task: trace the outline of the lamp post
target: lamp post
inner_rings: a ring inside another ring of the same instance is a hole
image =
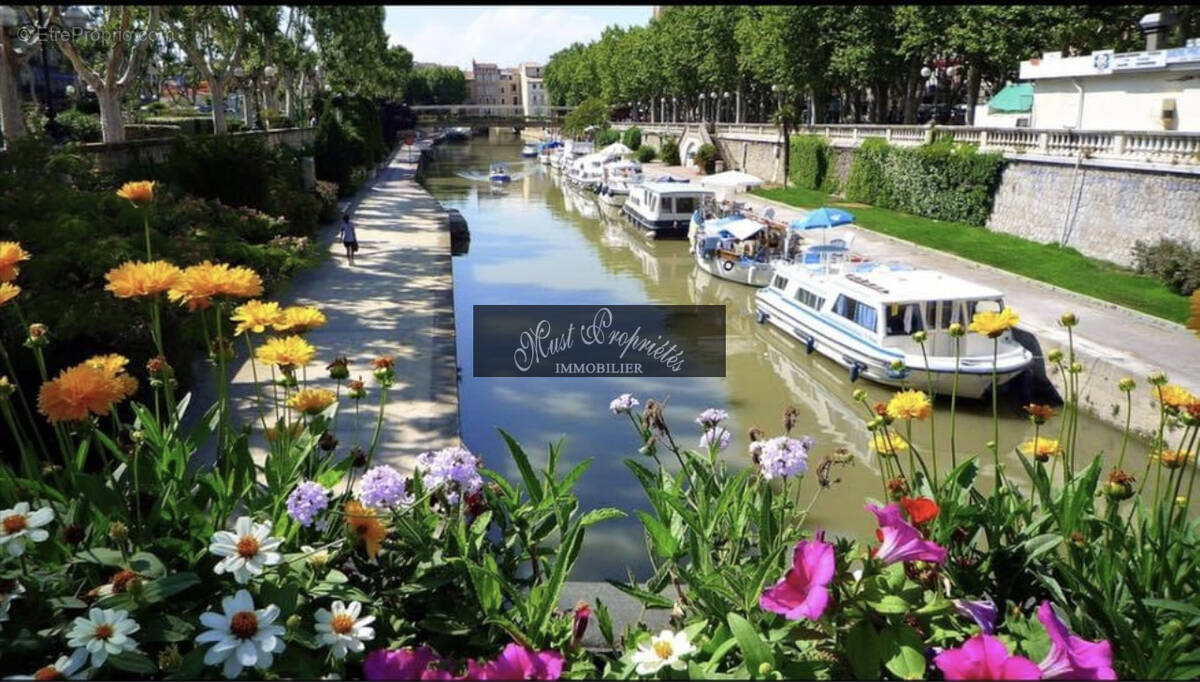
[[[672,123],[678,123],[678,107],[677,109],[678,100],[676,96],[672,96]]]
[[[33,26],[37,33],[41,52],[41,67],[43,84],[44,112],[47,119],[46,132],[53,138],[57,137],[58,127],[50,82],[48,51],[50,21],[45,16],[43,6],[36,6],[37,18]],[[71,6],[64,10],[61,16],[63,25],[69,29],[81,29],[88,23],[88,13],[79,7]],[[15,28],[22,24],[20,17],[12,8],[4,7],[6,11],[0,14],[0,23],[6,28]]]
[[[667,100],[665,96],[660,98],[660,122],[665,124],[666,120],[666,104]]]
[[[724,91],[722,99],[722,107],[727,113],[729,99],[730,97],[730,92]],[[718,118],[718,124],[720,119]]]
[[[707,120],[706,115],[705,102],[706,98],[706,94],[702,92],[699,95],[700,107],[699,105],[700,113],[700,120],[702,123]]]

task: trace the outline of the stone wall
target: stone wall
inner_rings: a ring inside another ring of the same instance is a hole
[[[783,183],[783,166],[782,151],[779,144],[748,140],[719,135],[714,137],[714,143],[718,150],[719,156],[724,161],[726,169],[738,169],[761,178],[769,183]]]
[[[1023,161],[1010,161],[1002,175],[987,228],[1044,243],[1063,243],[1086,255],[1132,266],[1132,247],[1137,240],[1156,241],[1160,238],[1175,238],[1200,248],[1200,175],[1104,168]]]
[[[122,142],[85,144],[80,146],[80,152],[91,158],[94,167],[101,171],[110,172],[123,168],[137,158],[151,162],[160,163],[166,160],[175,142],[174,137],[128,140]],[[259,137],[271,148],[283,145],[295,148],[302,147],[315,141],[315,128],[289,128],[267,131],[247,131],[230,134],[233,138]]]

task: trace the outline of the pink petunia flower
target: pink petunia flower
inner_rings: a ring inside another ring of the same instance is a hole
[[[1111,644],[1106,640],[1099,642],[1091,642],[1071,634],[1068,628],[1056,615],[1048,601],[1043,601],[1039,607],[1037,617],[1045,628],[1051,640],[1051,648],[1049,653],[1039,666],[1045,679],[1098,680],[1114,680],[1118,679],[1112,665]]]
[[[563,656],[555,651],[535,652],[515,643],[509,643],[496,659],[481,666],[473,660],[469,661],[465,679],[474,680],[558,680],[561,675],[564,662]]]
[[[943,673],[946,680],[1037,680],[1041,678],[1041,671],[1037,665],[1023,657],[1010,655],[1007,648],[1002,641],[989,635],[980,634],[969,639],[959,648],[946,650],[934,657],[934,663]]]
[[[760,595],[760,609],[780,614],[790,620],[810,619],[815,621],[821,617],[829,602],[829,592],[827,588],[835,573],[835,555],[833,545],[824,542],[824,532],[819,530],[813,541],[799,541],[795,547],[792,566],[782,579]]]
[[[902,518],[900,506],[893,503],[884,508],[868,504],[866,508],[877,516],[880,528],[876,532],[882,544],[874,551],[874,557],[886,564],[916,560],[942,564],[946,557],[946,550],[936,543],[924,539],[920,531]]]
[[[445,662],[434,649],[428,646],[422,646],[418,648],[406,647],[396,650],[378,649],[368,654],[363,663],[364,677],[368,680],[449,680],[453,678],[449,671],[442,669]],[[438,667],[430,668],[432,664],[438,664]]]

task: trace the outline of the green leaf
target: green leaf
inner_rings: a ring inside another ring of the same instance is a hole
[[[679,548],[676,540],[668,528],[657,519],[643,511],[637,509],[634,514],[640,519],[650,536],[654,550],[657,554],[665,559],[672,559],[677,555]]]
[[[607,582],[617,589],[638,599],[648,608],[667,609],[672,609],[675,603],[670,599],[659,594],[642,589],[635,584],[623,583],[609,579]]]
[[[759,634],[747,620],[738,614],[730,612],[727,616],[727,622],[745,658],[748,672],[751,676],[757,678],[760,665],[765,662],[774,667],[775,663],[774,658],[767,643],[763,641]]]
[[[1151,598],[1147,598],[1142,600],[1143,605],[1156,608],[1174,611],[1188,615],[1200,617],[1200,609],[1193,605],[1173,600]]]
[[[1027,555],[1027,560],[1031,560],[1041,555],[1054,549],[1063,542],[1063,537],[1058,534],[1043,534],[1031,538],[1023,543],[1022,546]]]
[[[610,507],[606,507],[592,510],[583,515],[580,520],[580,525],[585,528],[601,522],[613,519],[627,517],[626,513],[618,509]]]
[[[568,533],[557,553],[554,566],[548,579],[544,586],[545,590],[536,632],[544,633],[558,602],[563,584],[581,549],[584,534],[581,526],[576,525]]]
[[[862,680],[879,679],[880,657],[880,637],[870,622],[863,620],[857,623],[846,633],[845,642],[845,652],[855,677]]]
[[[891,615],[904,614],[908,612],[909,608],[909,604],[902,598],[896,595],[884,595],[880,600],[867,603],[871,608],[878,613]]]
[[[536,505],[543,500],[543,492],[541,484],[536,475],[525,452],[513,437],[502,429],[498,429],[502,437],[505,441],[514,460],[519,470],[525,486],[532,500]]]
[[[915,630],[907,626],[900,626],[883,631],[880,635],[880,642],[885,660],[885,667],[892,673],[903,680],[917,680],[924,679],[927,665],[923,642]]]
[[[152,674],[158,671],[157,665],[145,655],[131,652],[123,652],[123,653],[109,656],[106,660],[115,668],[122,671],[137,674]]]
[[[160,602],[201,582],[196,574],[189,572],[182,572],[146,582],[135,598],[135,591],[128,591],[112,595],[98,601],[96,605],[102,608],[122,608],[128,610],[136,609],[139,604],[152,604]]]
[[[613,624],[610,612],[607,607],[598,596],[597,598],[594,611],[596,615],[597,624],[604,639],[609,647],[615,647],[615,640],[613,630]]]

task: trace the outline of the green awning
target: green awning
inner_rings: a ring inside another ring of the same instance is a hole
[[[988,113],[1028,113],[1032,110],[1034,95],[1034,84],[1031,82],[1010,84],[995,94],[988,102]]]

